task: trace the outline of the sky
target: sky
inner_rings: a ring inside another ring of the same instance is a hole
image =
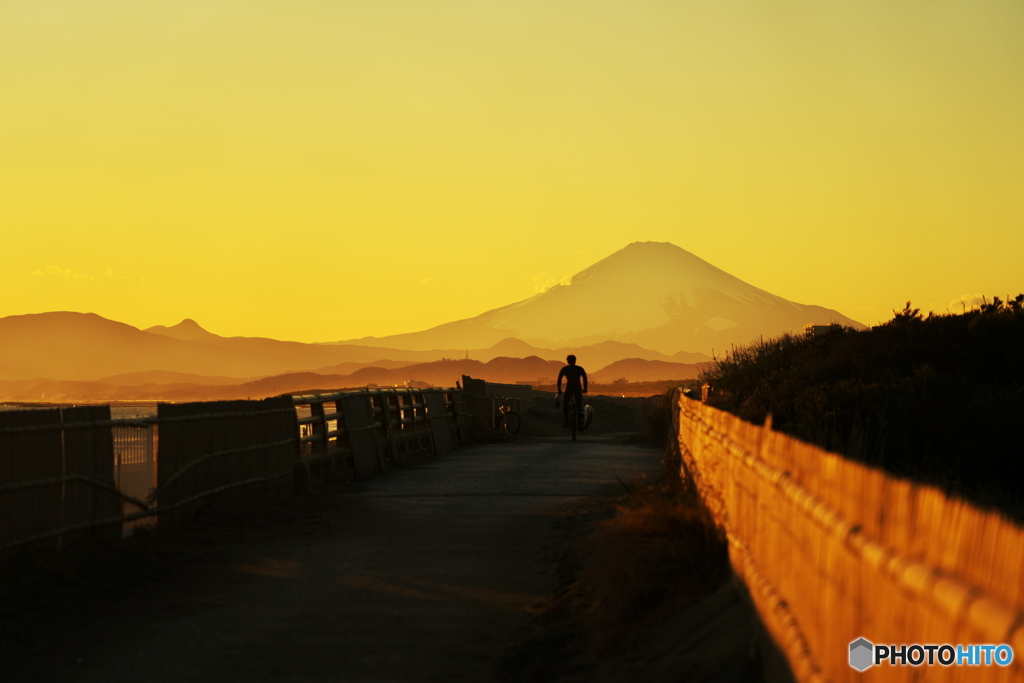
[[[214,333],[324,342],[416,331],[528,298],[635,241],[670,241],[747,282],[793,301],[830,307],[868,325],[887,319],[908,300],[924,311],[946,311],[964,297],[1013,295],[1024,290],[1024,4],[1017,0],[641,0],[626,2],[559,0],[373,0],[0,0],[0,316],[59,310],[92,312],[142,328],[192,318]]]

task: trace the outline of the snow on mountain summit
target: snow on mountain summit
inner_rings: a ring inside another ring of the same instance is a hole
[[[490,326],[513,330],[519,338],[566,345],[582,339],[592,342],[603,339],[632,341],[651,348],[650,344],[640,341],[652,331],[664,328],[667,334],[659,334],[658,349],[665,352],[681,350],[669,347],[671,333],[687,338],[702,328],[718,333],[741,325],[740,320],[750,316],[733,310],[785,307],[789,302],[750,285],[671,243],[635,242],[573,276],[569,284],[559,285],[520,304],[484,314]]]
[[[378,343],[413,348],[445,348],[476,344],[489,345],[511,336],[538,347],[553,348],[594,344],[609,340],[636,344],[668,354],[680,351],[720,352],[755,339],[802,331],[804,324],[836,322],[857,327],[861,325],[834,310],[791,302],[749,284],[671,243],[634,242],[574,275],[567,284],[560,284],[528,299],[466,319],[419,332],[374,340]]]
[[[572,285],[598,279],[615,284],[608,293],[617,292],[630,298],[638,292],[666,295],[681,294],[689,306],[695,305],[695,291],[704,288],[712,289],[745,302],[755,301],[761,298],[775,298],[770,294],[750,285],[677,246],[666,242],[634,242],[574,276],[571,280]],[[622,285],[627,282],[631,284],[626,292]]]

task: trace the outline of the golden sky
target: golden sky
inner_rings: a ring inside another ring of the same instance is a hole
[[[91,312],[142,327],[194,318],[216,334],[324,341],[419,330],[528,297],[634,241],[669,241],[756,286],[797,302],[824,305],[868,324],[886,319],[908,299],[923,310],[943,310],[961,296],[1017,294],[1024,286],[1024,3],[1017,0],[446,1],[442,0],[0,0],[0,316],[58,310]]]

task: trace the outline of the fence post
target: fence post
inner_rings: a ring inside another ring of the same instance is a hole
[[[313,434],[316,438],[312,443],[317,444],[318,442],[323,452],[327,454],[329,442],[328,442],[327,427],[325,417],[325,410],[322,401],[317,400],[310,403],[311,416],[313,419],[311,426]],[[314,444],[314,451],[317,447]]]

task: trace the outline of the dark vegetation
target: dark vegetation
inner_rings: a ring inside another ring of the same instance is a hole
[[[565,510],[567,523],[578,524],[581,538],[563,554],[559,569],[559,590],[535,611],[535,629],[513,647],[497,680],[504,682],[532,680],[599,683],[635,680],[654,681],[761,681],[759,653],[752,648],[754,625],[730,578],[725,536],[691,489],[682,487],[677,475],[665,481],[630,489],[626,496],[578,503]]]
[[[847,329],[808,339],[784,336],[736,349],[704,371],[699,379],[715,388],[710,403],[757,424],[771,413],[775,429],[901,476],[934,485],[952,495],[968,499],[983,506],[997,507],[1019,520],[1024,518],[1024,484],[1016,469],[1023,455],[1021,424],[1024,408],[1024,294],[1005,302],[997,298],[974,311],[924,317],[908,303],[891,321],[867,331]]]

